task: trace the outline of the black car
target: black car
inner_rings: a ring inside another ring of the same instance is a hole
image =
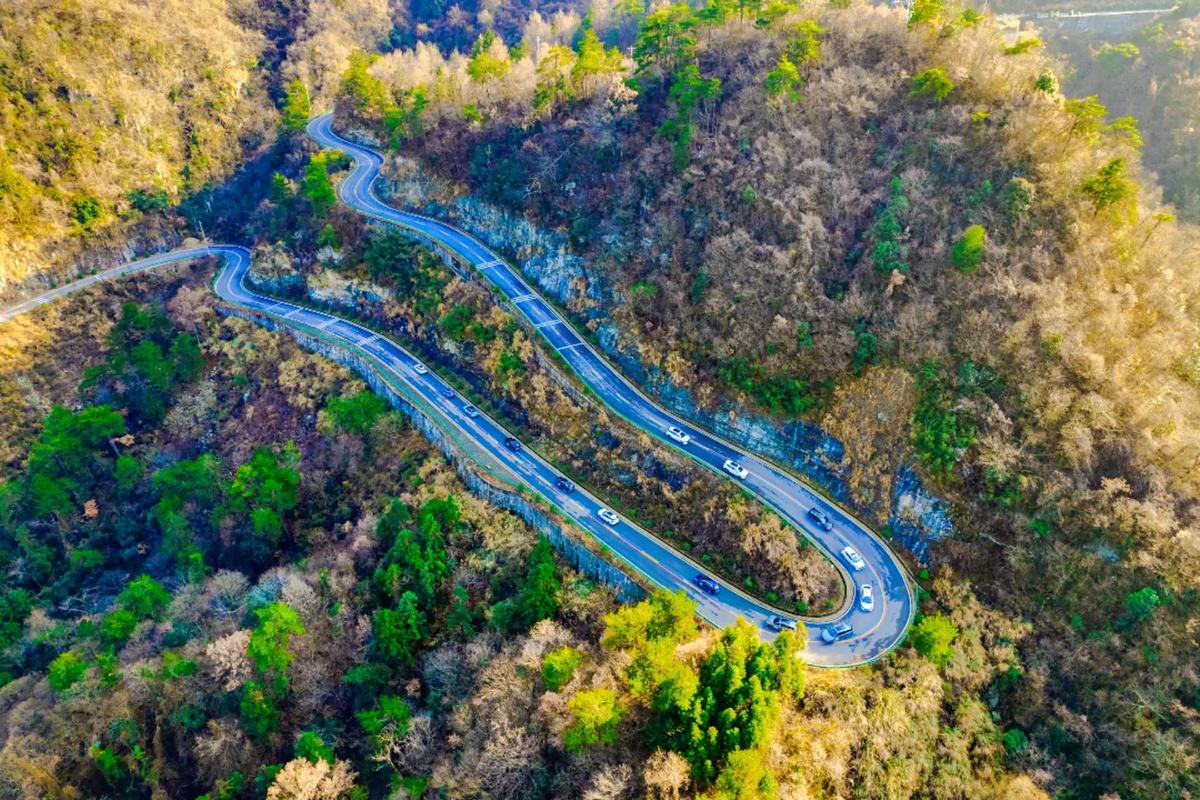
[[[697,574],[692,581],[696,587],[705,593],[711,596],[715,596],[719,593],[720,589],[719,585],[711,578],[703,574]]]
[[[565,493],[570,493],[574,491],[575,485],[569,480],[564,477],[560,476],[555,479],[555,486]]]
[[[506,448],[513,452],[517,452],[521,451],[522,447],[521,443],[516,438],[508,437],[503,441]]]
[[[808,516],[822,529],[828,531],[832,529],[832,523],[828,516],[820,508],[814,507],[808,510]]]

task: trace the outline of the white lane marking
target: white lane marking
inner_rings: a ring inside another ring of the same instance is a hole
[[[476,265],[476,268],[482,270],[495,268],[501,266],[502,262],[498,260],[494,260]]]
[[[330,326],[339,321],[337,317],[330,317],[325,322],[320,323],[316,326],[318,329],[325,330]]]
[[[560,352],[576,347],[583,345],[583,342],[576,342],[556,349]]]
[[[534,327],[539,329],[547,327],[552,325],[559,324],[560,320],[554,319],[549,321],[540,323],[536,323]]]
[[[532,294],[523,294],[519,296],[512,298],[511,301],[512,303],[516,303],[525,302],[536,298],[536,296]]]

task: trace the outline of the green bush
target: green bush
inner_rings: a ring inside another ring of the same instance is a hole
[[[291,636],[304,636],[306,631],[296,611],[285,603],[277,601],[255,611],[258,623],[251,633],[246,655],[253,664],[257,673],[272,680],[271,686],[275,692],[285,692],[287,685],[287,671],[293,659],[290,647]]]
[[[149,576],[142,575],[130,582],[126,587],[117,597],[116,602],[119,607],[129,611],[139,619],[154,618],[159,618],[162,612],[171,601],[171,595],[159,583]]]
[[[563,732],[564,743],[569,751],[577,752],[593,746],[610,744],[616,740],[618,724],[624,715],[616,693],[606,687],[577,692],[568,702],[567,706],[573,717],[573,721]]]
[[[954,654],[952,644],[960,632],[947,616],[934,614],[924,617],[912,627],[909,637],[909,641],[917,652],[939,666],[947,664]]]
[[[407,590],[399,598],[395,608],[383,608],[376,611],[372,619],[373,641],[373,652],[378,659],[391,666],[402,667],[411,664],[418,646],[427,635],[427,618],[419,605],[417,594]]]
[[[288,85],[281,117],[281,128],[286,133],[296,133],[304,130],[311,114],[310,97],[304,82],[297,78]]]
[[[82,655],[74,651],[65,651],[58,656],[49,664],[47,676],[51,688],[57,693],[61,694],[67,691],[84,677],[89,665]]]
[[[952,262],[963,274],[968,274],[976,270],[981,264],[985,254],[986,246],[986,230],[982,225],[977,224],[967,227],[954,245],[952,251]]]
[[[930,472],[940,479],[947,479],[962,456],[975,441],[976,429],[966,414],[955,408],[942,381],[940,364],[931,360],[925,364],[918,375],[918,386],[920,394],[914,413],[912,424],[914,449],[918,457]]]
[[[448,337],[458,340],[464,338],[469,326],[475,318],[475,310],[472,306],[464,304],[457,304],[439,320],[439,326]]]
[[[1127,595],[1124,604],[1125,612],[1120,622],[1123,627],[1131,627],[1141,624],[1150,618],[1161,603],[1161,599],[1156,589],[1149,585]]]
[[[955,87],[943,67],[935,67],[919,72],[913,76],[910,91],[910,96],[916,98],[930,98],[939,103],[947,97]]]
[[[364,437],[372,428],[379,417],[388,411],[389,407],[385,400],[368,389],[349,397],[332,397],[324,408],[337,429]]]
[[[117,609],[102,618],[99,628],[101,640],[108,646],[119,649],[126,643],[139,623],[141,619],[127,609]]]
[[[304,758],[314,764],[324,761],[332,765],[336,760],[333,749],[328,746],[317,734],[311,731],[305,731],[298,737],[294,747],[293,754],[295,758]]]
[[[549,653],[544,657],[541,672],[544,684],[549,691],[556,692],[569,682],[575,670],[583,661],[583,654],[575,648],[564,646]]]
[[[1021,755],[1028,748],[1028,738],[1022,730],[1014,728],[1004,732],[1001,738],[1003,744],[1008,755],[1015,758]]]
[[[337,200],[329,175],[327,161],[322,153],[316,153],[311,157],[300,185],[300,194],[309,202],[314,218],[325,218]]]

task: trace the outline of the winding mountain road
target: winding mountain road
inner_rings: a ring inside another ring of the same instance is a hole
[[[354,166],[339,187],[339,196],[346,205],[379,221],[406,229],[442,246],[489,281],[546,340],[606,406],[633,425],[725,477],[732,478],[723,467],[727,459],[741,465],[749,474],[735,481],[803,532],[837,563],[850,567],[840,554],[847,545],[854,548],[866,562],[863,570],[848,569],[853,596],[835,621],[853,625],[852,637],[829,645],[819,640],[829,621],[808,622],[809,646],[805,656],[812,663],[832,666],[866,662],[881,656],[901,641],[916,609],[914,596],[904,570],[895,555],[871,529],[788,472],[695,425],[668,412],[649,399],[604,358],[500,256],[473,236],[438,220],[392,208],[380,200],[372,188],[384,161],[376,151],[342,138],[333,131],[331,114],[312,119],[307,133],[322,146],[343,151],[353,158]],[[688,585],[687,590],[700,601],[704,616],[717,613],[715,606],[740,613],[761,624],[772,611],[724,586],[717,598],[707,597]],[[874,609],[865,611],[857,603],[864,583],[873,588]],[[814,523],[809,511],[816,508],[832,523],[828,529]],[[684,445],[667,434],[670,426],[683,430],[691,439]]]
[[[472,236],[437,220],[393,209],[380,201],[371,189],[383,160],[376,152],[336,136],[326,115],[313,120],[308,131],[322,145],[344,151],[354,159],[354,167],[338,189],[344,203],[377,220],[400,227],[440,245],[484,276],[545,338],[603,403],[630,423],[741,486],[801,530],[841,567],[852,588],[842,609],[830,619],[804,621],[809,640],[802,657],[813,666],[848,667],[873,661],[901,643],[915,611],[915,598],[901,563],[877,535],[853,516],[777,466],[660,408],[624,378],[499,256]],[[481,412],[398,344],[351,320],[252,292],[244,282],[252,260],[247,249],[233,245],[210,245],[165,253],[91,275],[0,311],[0,322],[102,281],[168,264],[215,256],[225,261],[212,286],[223,301],[353,353],[394,391],[436,423],[470,457],[497,479],[540,495],[646,579],[662,588],[683,590],[696,599],[700,615],[716,626],[728,626],[740,615],[760,627],[767,638],[775,635],[766,623],[778,611],[731,586],[649,532],[617,514],[609,523],[598,514],[606,506],[582,487],[564,487],[555,468],[528,448],[512,449],[512,434]],[[821,640],[821,632],[839,622],[853,626],[853,634],[830,645]],[[703,573],[721,587],[715,596],[698,590],[692,579]],[[839,553],[848,545],[862,555],[863,567],[856,571]],[[874,608],[863,609],[859,602],[863,584],[874,587]],[[736,479],[723,467],[728,460],[743,467],[746,475]],[[684,430],[689,440],[683,444],[667,435],[669,426]],[[828,528],[814,523],[809,511],[821,510],[829,521]]]

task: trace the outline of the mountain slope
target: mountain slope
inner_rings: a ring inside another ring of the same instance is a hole
[[[1029,735],[1021,759],[1086,797],[1119,786],[1123,796],[1154,797],[1194,782],[1179,749],[1192,745],[1197,682],[1185,659],[1193,639],[1200,558],[1200,438],[1200,275],[1193,269],[1200,236],[1142,188],[1135,122],[1058,91],[1058,64],[1029,44],[1007,45],[987,19],[934,2],[919,4],[912,21],[875,7],[747,7],[713,2],[700,12],[673,5],[649,13],[634,40],[620,18],[592,29],[620,50],[612,69],[580,31],[558,31],[568,48],[513,48],[482,37],[470,55],[394,52],[367,71],[398,98],[394,108],[372,102],[367,79],[349,85],[341,107],[347,125],[376,125],[381,136],[457,185],[569,234],[587,269],[566,301],[597,329],[608,316],[624,350],[664,372],[710,409],[812,420],[846,438],[855,501],[870,510],[893,496],[902,462],[913,461],[953,504],[957,536],[931,546],[931,558],[948,576],[943,592],[974,585],[993,608],[1034,625],[1009,676],[997,676],[987,695],[1005,722]],[[1148,690],[1162,725],[1148,731],[1128,709]]]

